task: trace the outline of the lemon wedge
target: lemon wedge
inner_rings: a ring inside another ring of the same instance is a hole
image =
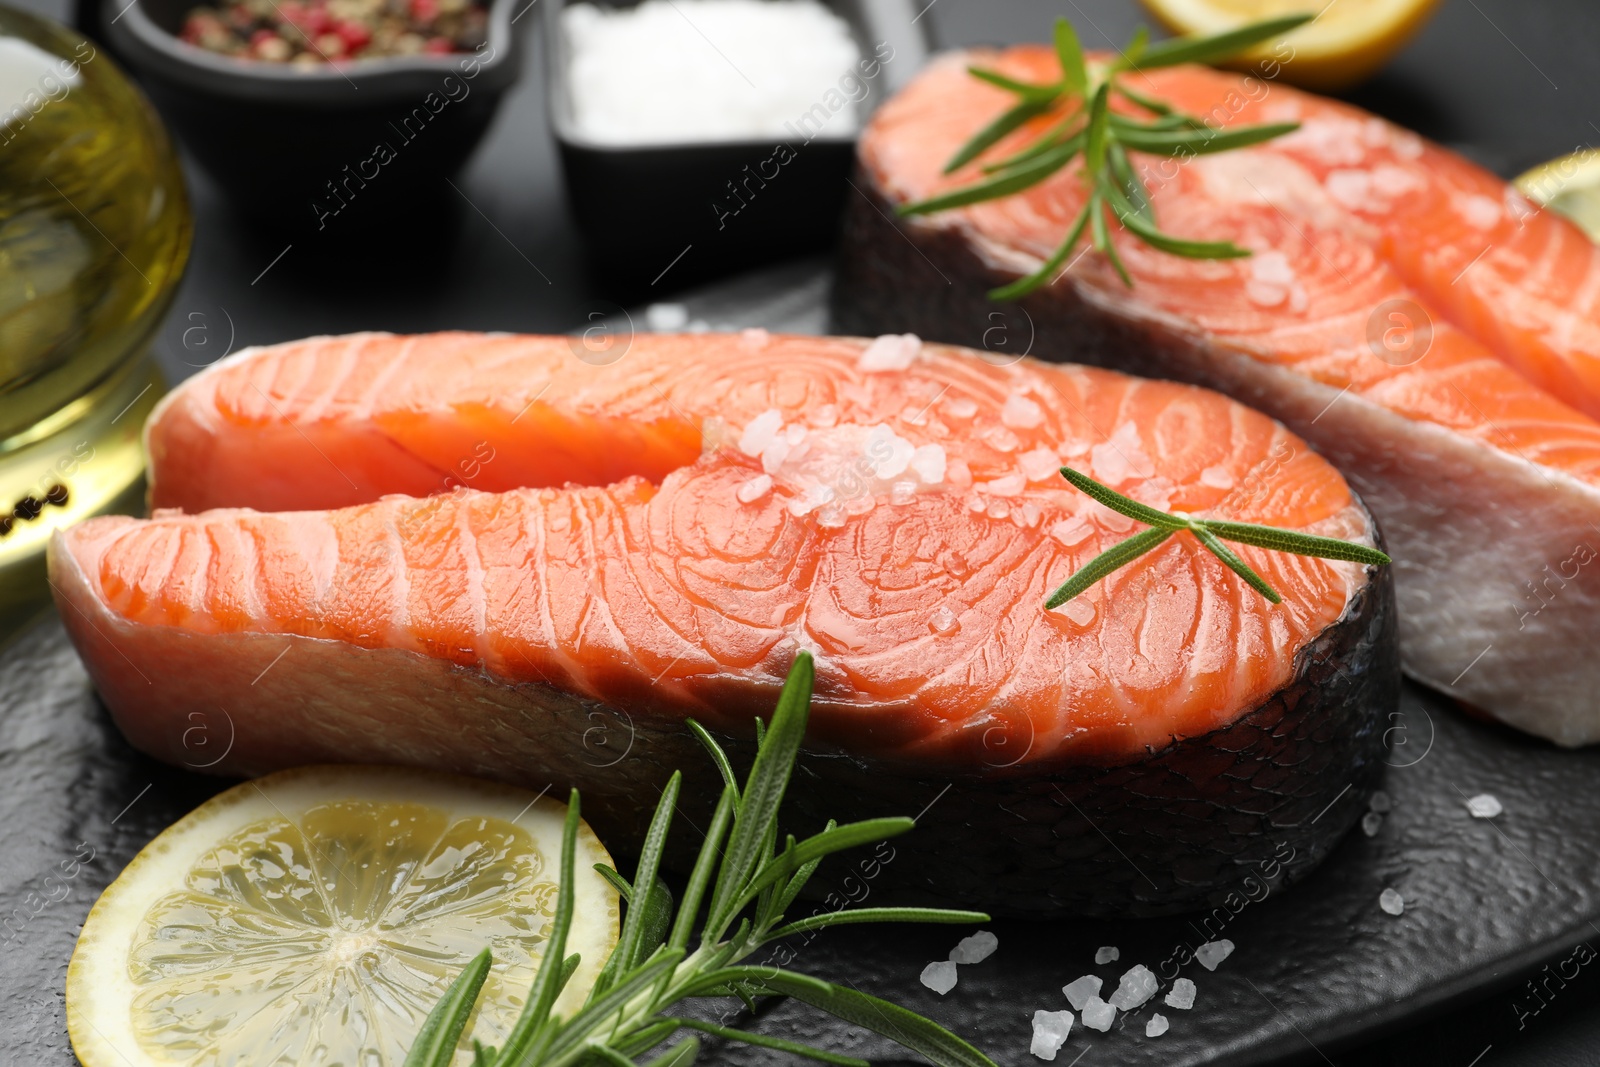
[[[1583,229],[1592,240],[1600,241],[1600,150],[1591,149],[1563,156],[1534,168],[1515,179],[1516,189],[1532,201],[1567,217]]]
[[[1232,30],[1257,21],[1305,12],[1318,15],[1312,22],[1287,35],[1283,40],[1263,45],[1241,57],[1240,65],[1319,92],[1346,88],[1371,76],[1405,45],[1433,13],[1440,0],[1143,0],[1144,4],[1165,27],[1176,34],[1213,34]]]
[[[468,1033],[497,1046],[515,1021],[534,977],[555,905],[565,806],[524,790],[465,778],[395,768],[341,766],[297,769],[238,785],[201,805],[144,848],[90,910],[68,969],[65,1010],[73,1048],[85,1067],[207,1067],[311,1064],[347,1067],[400,1067],[426,1016],[462,968],[487,945],[495,961]],[[618,895],[592,868],[611,858],[586,824],[577,838],[575,910],[567,951],[582,958],[556,1009],[570,1013],[583,1001],[618,937]]]

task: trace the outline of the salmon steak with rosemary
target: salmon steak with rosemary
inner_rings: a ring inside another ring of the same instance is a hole
[[[1216,388],[1281,420],[1346,474],[1382,524],[1395,564],[1403,659],[1407,672],[1477,711],[1569,747],[1600,740],[1600,660],[1589,654],[1600,581],[1600,407],[1600,251],[1568,220],[1538,209],[1495,175],[1404,129],[1350,106],[1255,77],[1163,62],[1190,44],[1153,45],[1114,81],[1104,100],[1078,110],[1083,92],[1030,106],[1028,85],[1059,84],[1077,60],[1045,45],[944,55],[878,112],[859,142],[860,196],[851,207],[835,296],[835,328],[859,332],[907,328],[929,338],[1089,363]],[[1092,165],[1067,143],[1095,106],[1106,112]],[[1095,95],[1113,61],[1091,56],[1085,92]]]
[[[965,901],[1012,913],[1154,914],[1212,905],[1250,879],[1294,880],[1310,870],[1362,813],[1380,769],[1381,732],[1399,697],[1398,648],[1388,569],[1239,544],[1238,559],[1282,597],[1274,604],[1181,530],[1050,611],[1050,591],[1142,527],[1062,477],[1066,465],[1169,522],[1239,521],[1374,546],[1379,532],[1338,471],[1277,422],[1212,391],[1067,364],[1001,360],[900,335],[866,339],[776,336],[755,330],[729,335],[638,336],[601,366],[574,338],[468,334],[323,338],[242,352],[188,380],[160,404],[148,427],[154,518],[95,518],[55,536],[49,566],[62,617],[114,719],[135,747],[170,763],[241,776],[326,761],[407,764],[582,792],[585,814],[613,848],[636,846],[669,774],[684,769],[683,807],[697,820],[721,792],[686,720],[725,738],[736,764],[754,753],[755,728],[801,650],[816,658],[810,729],[789,799],[794,824],[919,812],[920,831],[897,841],[876,885],[898,900]]]

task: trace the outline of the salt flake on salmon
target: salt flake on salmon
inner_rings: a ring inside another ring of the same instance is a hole
[[[880,880],[885,893],[969,900],[1032,914],[1166,912],[1220,899],[1250,868],[1239,859],[1293,842],[1292,878],[1310,869],[1359,815],[1376,773],[1377,728],[1398,695],[1391,595],[1384,570],[1239,546],[1285,602],[1271,606],[1190,537],[1177,537],[1084,593],[1073,612],[1044,612],[1046,594],[1134,526],[1060,479],[1030,480],[1031,456],[1123,455],[1119,492],[1196,516],[1238,519],[1376,544],[1376,527],[1335,470],[1272,420],[1202,389],[1029,360],[997,367],[972,352],[919,342],[911,364],[889,373],[862,362],[874,342],[845,338],[638,335],[623,360],[600,368],[574,358],[567,339],[460,334],[406,338],[369,334],[244,351],[182,385],[148,426],[156,517],[94,519],[60,535],[50,557],[63,616],[117,722],[138,748],[179,764],[190,712],[227,710],[237,736],[219,774],[334,760],[409,763],[583,791],[586,814],[621,844],[638,838],[667,772],[685,767],[685,804],[708,810],[721,784],[696,775],[689,715],[727,736],[740,757],[799,649],[817,658],[809,740],[792,793],[797,819],[928,809]]]

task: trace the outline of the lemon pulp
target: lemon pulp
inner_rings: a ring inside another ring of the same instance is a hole
[[[75,1049],[89,1067],[154,1064],[206,1067],[302,1064],[399,1067],[426,1015],[463,966],[485,945],[495,960],[469,1033],[498,1045],[519,1013],[542,955],[555,902],[563,807],[519,790],[464,779],[383,768],[319,768],[276,775],[237,787],[202,806],[146,847],[96,905],[85,925],[68,977],[68,1022]],[[582,953],[583,963],[557,1008],[571,1010],[587,992],[616,939],[617,899],[591,867],[610,858],[585,826],[579,844],[577,908],[568,951]]]

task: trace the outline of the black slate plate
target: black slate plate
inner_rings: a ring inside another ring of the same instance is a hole
[[[1191,1012],[1164,1009],[1172,1029],[1158,1040],[1143,1036],[1151,1004],[1102,1035],[1077,1028],[1057,1062],[1093,1064],[1254,1064],[1301,1056],[1320,1062],[1344,1046],[1418,1014],[1507,985],[1530,966],[1565,959],[1567,976],[1585,958],[1571,949],[1600,931],[1600,750],[1566,752],[1463,717],[1432,694],[1412,686],[1388,735],[1387,791],[1394,805],[1375,838],[1355,832],[1310,879],[1229,914],[1149,921],[992,924],[1001,946],[986,963],[961,968],[959,986],[942,999],[918,984],[923,965],[945,956],[963,931],[946,928],[850,928],[801,946],[790,966],[890,997],[947,1024],[1005,1065],[1038,1064],[1027,1052],[1034,1009],[1067,1007],[1059,987],[1084,973],[1100,974],[1112,988],[1121,972],[1139,961],[1158,971],[1173,951],[1223,935],[1238,948],[1213,974],[1192,963],[1181,971],[1198,983],[1198,1002]],[[105,714],[57,619],[51,615],[0,650],[0,923],[5,927],[0,990],[0,1046],[7,1062],[59,1067],[74,1063],[65,1037],[61,990],[76,933],[93,899],[148,839],[227,782],[155,763],[128,749]],[[754,1025],[867,1057],[904,1058],[896,1047],[792,1004],[779,1004]],[[842,858],[820,876],[859,901],[872,898],[871,867]],[[1463,801],[1480,791],[1498,795],[1506,812],[1492,821],[1471,818]],[[743,1047],[718,1050],[719,1064],[773,1064],[782,1058]],[[202,723],[190,744],[198,766],[228,741],[206,736]],[[1380,911],[1377,898],[1385,886],[1402,892],[1407,906],[1399,918]],[[1100,944],[1120,947],[1120,962],[1096,968],[1092,957]],[[1539,1003],[1525,993],[1525,1013]]]

